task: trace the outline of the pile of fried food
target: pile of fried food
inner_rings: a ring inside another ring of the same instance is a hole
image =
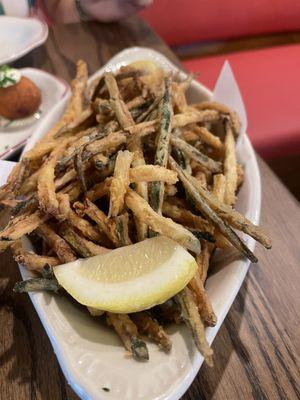
[[[207,101],[188,105],[185,94],[193,77],[183,80],[148,62],[139,62],[120,68],[116,73],[106,72],[87,88],[87,67],[83,61],[78,61],[76,78],[72,83],[72,94],[65,112],[55,125],[16,165],[0,192],[0,204],[10,209],[10,222],[0,233],[1,250],[11,247],[16,260],[42,276],[26,286],[26,281],[19,283],[14,290],[23,291],[34,289],[57,289],[50,267],[80,258],[101,254],[110,249],[135,243],[158,234],[164,235],[176,241],[191,252],[198,264],[197,273],[184,290],[168,301],[152,309],[129,315],[105,313],[107,323],[112,326],[123,342],[126,349],[137,359],[148,359],[147,347],[142,337],[148,337],[168,352],[171,348],[171,341],[163,327],[166,322],[186,323],[191,329],[197,346],[208,364],[212,363],[212,351],[205,338],[205,327],[216,325],[216,317],[204,287],[212,254],[216,248],[235,248],[254,263],[258,260],[234,231],[239,230],[251,236],[268,249],[272,244],[265,233],[233,208],[239,188],[243,182],[243,168],[237,161],[235,147],[240,125],[237,115],[224,105]],[[29,234],[36,248],[36,253],[23,249],[20,238]],[[91,314],[100,315],[102,311],[90,309]]]

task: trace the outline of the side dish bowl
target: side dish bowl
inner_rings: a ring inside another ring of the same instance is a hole
[[[45,293],[31,293],[30,297],[48,335],[67,380],[81,399],[142,400],[178,400],[188,388],[199,370],[203,360],[185,326],[170,326],[167,330],[172,339],[173,349],[169,355],[158,350],[156,346],[148,344],[151,356],[149,362],[141,363],[125,357],[123,348],[118,338],[105,326],[91,317],[79,307],[68,299]],[[243,282],[249,266],[249,261],[229,252],[222,252],[221,257],[216,254],[211,272],[206,285],[208,294],[219,321],[215,327],[207,329],[207,339],[210,344],[216,335]],[[238,157],[245,169],[245,182],[239,194],[237,209],[253,222],[257,224],[259,220],[261,197],[261,188],[259,171],[254,151],[247,136],[244,135],[238,149]],[[115,70],[136,60],[152,60],[166,69],[179,73],[182,78],[186,75],[161,54],[149,49],[135,47],[123,51],[110,60],[106,65],[90,78],[90,82],[106,70]],[[44,119],[30,139],[24,151],[29,150],[52,126],[63,112],[67,100],[66,96]],[[213,94],[200,83],[193,81],[187,95],[189,101],[209,100]],[[254,240],[248,237],[243,237],[248,247],[254,251]],[[20,270],[24,280],[30,274],[20,266]],[[29,248],[31,243],[27,241]]]

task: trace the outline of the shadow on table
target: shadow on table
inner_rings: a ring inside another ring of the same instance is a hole
[[[193,400],[197,399],[202,400],[208,400],[213,398],[218,386],[221,381],[232,353],[236,353],[238,357],[244,360],[250,359],[247,348],[242,343],[239,336],[239,332],[243,316],[248,289],[248,279],[247,276],[235,300],[216,337],[213,343],[215,366],[211,368],[203,364],[203,365],[188,392],[183,396],[181,400]]]

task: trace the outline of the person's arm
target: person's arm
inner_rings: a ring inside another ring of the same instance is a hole
[[[96,20],[102,22],[110,22],[120,20],[120,19],[138,12],[143,8],[151,4],[153,0],[79,0],[80,5],[76,7],[76,0],[42,0],[43,6],[45,11],[54,22],[59,23],[68,23],[80,21],[80,14],[78,11],[78,7],[87,18],[91,20]]]

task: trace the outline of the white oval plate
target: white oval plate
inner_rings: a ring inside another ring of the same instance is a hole
[[[190,385],[204,360],[195,347],[191,335],[184,326],[177,327],[171,326],[167,330],[173,340],[173,348],[169,356],[158,350],[157,346],[149,344],[150,361],[145,363],[140,363],[126,357],[125,352],[118,338],[111,330],[89,315],[71,301],[44,293],[31,293],[30,297],[46,330],[66,379],[80,398],[98,400],[108,399],[113,400],[178,400]],[[218,324],[213,328],[208,328],[206,332],[209,343],[212,342],[241,286],[249,266],[249,261],[234,254],[224,253],[217,257],[206,285],[208,294],[218,318]],[[259,220],[261,195],[260,175],[253,148],[246,136],[238,151],[239,160],[245,167],[245,182],[239,196],[237,208],[256,224]],[[107,69],[114,70],[135,60],[146,59],[155,61],[166,68],[177,72],[178,68],[162,55],[152,50],[144,48],[130,48],[120,53],[90,79],[103,73]],[[66,102],[66,98],[47,116],[32,136],[25,149],[31,148],[46,132],[54,123],[62,112]],[[194,80],[188,93],[189,100],[198,101],[211,98],[211,92]],[[254,251],[254,241],[248,237],[244,237],[249,248]],[[30,275],[21,265],[20,270],[24,279]],[[104,391],[103,388],[108,388],[109,392]],[[182,78],[186,75],[181,73]]]
[[[48,34],[48,25],[43,21],[36,18],[25,18],[6,16],[0,16],[0,65],[13,62],[26,54],[46,41]]]
[[[29,123],[25,122],[27,120],[16,120],[10,125],[6,127],[0,126],[0,159],[6,159],[12,156],[17,151],[24,146],[26,142],[31,135],[33,131],[36,131],[47,115],[57,103],[59,103],[69,93],[69,85],[63,80],[41,70],[30,68],[20,69],[22,75],[32,80],[41,91],[42,101],[38,111],[39,117],[38,121],[30,117]]]

